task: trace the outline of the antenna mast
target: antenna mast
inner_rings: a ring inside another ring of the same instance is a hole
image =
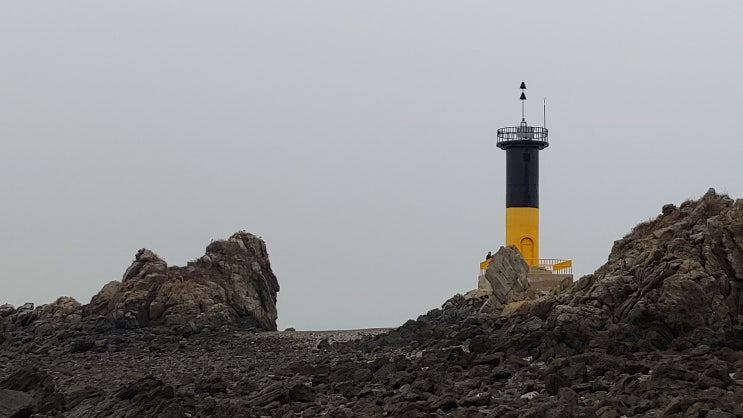
[[[524,82],[522,81],[520,88],[522,91],[520,98],[522,105],[522,122],[525,122],[524,105],[526,98],[524,90],[526,89],[526,86]]]
[[[543,127],[547,128],[546,127],[546,98],[543,98]]]

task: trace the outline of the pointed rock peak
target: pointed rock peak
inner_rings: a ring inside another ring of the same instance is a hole
[[[152,251],[145,248],[141,248],[134,257],[136,261],[144,262],[159,261],[163,261],[160,257]]]
[[[85,316],[103,316],[116,328],[137,328],[154,325],[177,326],[202,326],[211,325],[220,326],[230,324],[250,329],[276,330],[278,281],[271,268],[265,243],[260,237],[241,230],[226,240],[213,240],[206,248],[206,253],[183,267],[169,266],[153,252],[147,249],[140,249],[134,261],[124,274],[122,281],[109,283],[83,309]]]

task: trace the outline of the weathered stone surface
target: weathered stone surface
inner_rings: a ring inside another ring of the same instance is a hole
[[[739,317],[743,312],[741,293],[743,281],[743,200],[734,201],[711,190],[698,201],[687,201],[677,208],[673,206],[664,206],[664,213],[654,220],[636,226],[629,235],[615,242],[607,263],[592,275],[584,277],[567,296],[562,299],[562,303],[578,307],[594,306],[590,316],[606,319],[584,323],[594,332],[609,322],[629,325],[650,338],[650,343],[655,346],[665,346],[674,339],[701,327],[709,327],[715,331],[742,324]],[[581,322],[582,313],[573,319]]]
[[[8,316],[14,313],[15,312],[15,308],[11,305],[7,303],[4,303],[6,304],[0,305],[0,318],[3,318]]]
[[[529,268],[518,250],[515,246],[510,246],[506,247],[501,247],[493,256],[485,272],[485,276],[491,287],[492,291],[489,303],[489,308],[495,311],[500,310],[511,302],[527,299],[533,296],[529,289],[529,283],[527,279]]]
[[[249,233],[238,232],[225,241],[213,241],[206,249],[205,255],[183,267],[170,267],[152,251],[143,249],[138,252],[132,265],[126,270],[121,281],[108,283],[84,309],[85,315],[90,316],[102,315],[119,328],[133,328],[157,324],[174,325],[184,325],[192,322],[198,324],[218,324],[233,323],[268,330],[275,330],[277,317],[276,300],[279,284],[271,269],[265,244],[263,240]]]
[[[24,392],[5,389],[0,389],[0,418],[20,418],[30,416],[33,406],[35,402],[32,396]]]
[[[37,334],[51,333],[56,329],[60,328],[77,326],[80,322],[82,318],[82,306],[74,299],[70,297],[61,297],[52,303],[39,306],[35,308],[32,303],[27,303],[17,308],[13,308],[11,305],[7,304],[0,307],[0,333],[13,331],[32,326]]]
[[[69,322],[76,322],[80,321],[82,313],[82,306],[78,301],[73,298],[64,296],[58,298],[54,303],[43,305],[37,308],[39,317],[46,320]]]

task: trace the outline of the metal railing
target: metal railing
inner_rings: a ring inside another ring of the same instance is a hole
[[[539,127],[520,125],[522,126],[498,128],[497,133],[497,143],[500,143],[510,141],[532,141],[547,142],[548,136],[548,129],[543,127]]]
[[[480,261],[480,266],[481,274],[485,272],[484,271],[488,266],[491,260],[492,259],[487,259],[481,262]]]
[[[572,260],[568,259],[525,259],[525,260],[529,266],[529,274],[572,274]],[[491,260],[490,258],[480,262],[480,275],[484,274]]]
[[[525,260],[530,266],[529,272],[533,274],[545,273],[546,274],[572,274],[572,260],[560,259],[531,259],[529,260]]]

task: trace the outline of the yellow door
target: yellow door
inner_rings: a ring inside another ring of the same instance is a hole
[[[521,253],[528,265],[533,265],[537,262],[534,259],[534,247],[533,240],[530,238],[526,237],[521,239],[519,249]]]

